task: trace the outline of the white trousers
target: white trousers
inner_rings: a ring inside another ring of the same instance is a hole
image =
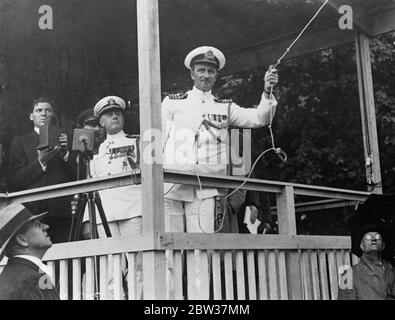
[[[143,217],[139,216],[133,218],[121,220],[112,221],[108,222],[108,225],[110,229],[112,237],[113,236],[121,236],[139,233],[143,232],[142,231],[142,218]],[[106,236],[103,224],[97,224],[97,229],[99,238],[105,238]]]
[[[195,194],[194,202],[186,202],[173,200],[165,198],[165,230],[169,232],[204,233],[214,233],[214,218],[215,198],[211,197],[203,200],[198,199]],[[188,255],[185,257],[187,262],[187,267],[190,281],[193,281],[193,285],[194,290],[188,290],[188,299],[208,299],[209,295],[202,297],[200,290],[201,282],[201,273],[208,273],[208,280],[210,278],[211,268],[211,255],[208,251],[208,255],[202,257],[207,257],[208,261],[206,261],[208,269],[204,268],[201,263],[202,261],[200,250],[194,250],[194,255]],[[174,276],[173,271],[174,269],[172,252],[166,250],[166,263],[167,265],[166,280],[168,288],[168,294],[167,298],[171,300],[174,289]],[[208,286],[210,285],[210,280],[209,281]]]
[[[165,198],[165,230],[169,232],[206,233],[214,233],[214,217],[215,197],[199,200],[195,194],[193,202],[178,201]]]

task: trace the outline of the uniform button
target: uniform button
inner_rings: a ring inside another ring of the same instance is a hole
[[[108,161],[108,164],[111,164],[111,161]]]
[[[111,175],[110,171],[108,174],[109,175]]]

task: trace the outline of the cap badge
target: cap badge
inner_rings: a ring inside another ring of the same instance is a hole
[[[108,105],[116,105],[116,103],[114,99],[109,99],[107,102]]]
[[[205,57],[209,59],[214,59],[215,57],[214,53],[212,53],[214,52],[210,50],[205,53]]]

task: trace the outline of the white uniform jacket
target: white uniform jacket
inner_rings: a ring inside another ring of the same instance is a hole
[[[184,94],[170,95],[163,100],[162,107],[164,158],[164,168],[184,171],[201,175],[225,175],[228,162],[227,152],[228,144],[228,127],[256,128],[269,124],[274,116],[277,103],[276,98],[268,99],[262,94],[261,100],[257,108],[242,108],[230,100],[218,99],[209,92],[204,92],[195,87]],[[166,198],[175,200],[193,202],[194,191],[199,199],[203,199],[219,195],[219,190],[211,188],[201,188],[185,185],[175,185],[166,183],[164,189]]]
[[[128,135],[123,131],[113,135],[107,135],[106,141],[103,141],[99,148],[98,154],[94,156],[90,164],[91,173],[92,177],[100,177],[118,174],[126,172],[131,172],[132,168],[127,158],[129,155],[129,160],[137,161],[138,149],[139,147],[136,139]],[[113,221],[132,218],[142,215],[141,208],[141,185],[131,185],[99,191],[100,196],[105,214],[108,221]],[[85,207],[84,221],[88,220],[87,206]],[[97,222],[101,223],[100,218],[96,209]]]

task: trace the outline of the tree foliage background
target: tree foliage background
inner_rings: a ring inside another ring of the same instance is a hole
[[[272,153],[257,164],[256,170],[257,176],[261,178],[315,185],[367,191],[357,73],[354,43],[282,62],[278,68],[280,79],[276,95],[279,101],[273,126],[276,147],[281,147],[288,154],[288,160],[285,165]],[[382,177],[382,181],[375,181],[382,185],[385,193],[395,192],[395,82],[394,69],[395,33],[390,33],[371,40],[371,54]],[[259,101],[266,67],[222,78],[219,93],[230,96],[242,106],[251,106]],[[302,233],[331,234],[343,234],[348,232],[346,221],[353,209],[344,207],[311,214],[298,215],[298,231]],[[269,132],[267,128],[253,129],[252,138],[253,159],[257,158],[261,152],[271,147]]]

